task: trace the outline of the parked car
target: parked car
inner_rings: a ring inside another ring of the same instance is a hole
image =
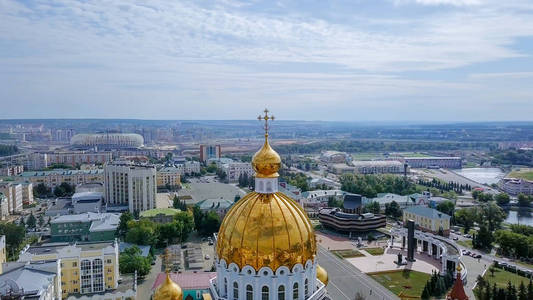
[[[458,240],[458,237],[453,237],[453,240],[456,241]]]

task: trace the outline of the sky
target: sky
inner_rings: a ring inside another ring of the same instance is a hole
[[[267,106],[278,119],[295,120],[454,122],[459,121],[533,121],[533,0],[387,0],[243,1],[169,0],[131,1],[73,0],[25,1],[0,0],[0,118],[124,118],[147,119],[253,119]]]

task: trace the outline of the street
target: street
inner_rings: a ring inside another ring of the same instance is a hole
[[[361,272],[350,263],[339,258],[320,246],[318,253],[318,258],[319,264],[327,270],[329,279],[329,283],[327,287],[328,293],[333,300],[353,300],[357,292],[360,292],[365,299],[369,300],[400,299],[387,289],[367,275]]]

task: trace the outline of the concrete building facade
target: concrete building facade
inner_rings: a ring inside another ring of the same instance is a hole
[[[105,181],[104,179],[105,198],[108,204],[115,205],[128,205],[130,212],[140,212],[155,208],[157,183],[156,178],[156,168],[152,165],[144,165],[119,162],[115,163],[106,164],[104,173]]]
[[[442,233],[443,236],[449,236],[450,230],[450,216],[441,212],[440,212],[435,209],[423,206],[413,206],[407,208],[403,210],[403,221],[405,226],[408,220],[413,220],[417,228],[418,229],[425,232],[430,232],[434,234]]]
[[[28,181],[32,183],[35,186],[41,183],[45,184],[48,188],[54,188],[64,182],[75,185],[91,183],[103,183],[104,179],[104,174],[103,169],[89,170],[76,170],[56,169],[58,170],[44,171],[29,171],[25,172],[20,175],[21,180]]]
[[[210,159],[217,159],[221,157],[221,147],[218,143],[217,145],[200,145],[200,161],[204,162],[204,163],[208,161]]]

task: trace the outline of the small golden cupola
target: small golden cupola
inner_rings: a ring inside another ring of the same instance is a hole
[[[318,279],[325,285],[327,285],[329,281],[328,273],[327,272],[324,268],[319,265],[317,265],[317,279]]]
[[[167,274],[165,282],[160,285],[155,292],[153,296],[153,300],[183,300],[183,294],[181,289],[178,284],[174,283],[171,279],[169,274],[167,271]]]
[[[269,116],[266,108],[264,116],[259,115],[258,120],[265,120],[264,130],[265,128],[265,141],[262,148],[253,156],[252,162],[252,166],[256,174],[256,178],[275,178],[279,177],[278,171],[281,167],[281,159],[278,153],[272,149],[269,143],[268,138],[268,132],[269,128],[268,121],[276,118],[273,116]]]

